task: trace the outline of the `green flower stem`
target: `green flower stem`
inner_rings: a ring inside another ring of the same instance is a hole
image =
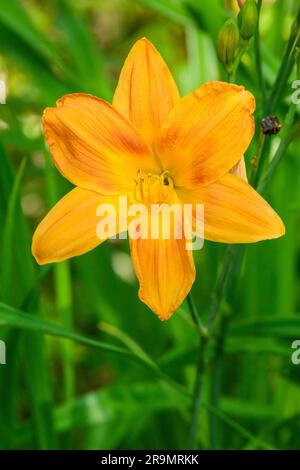
[[[271,91],[266,103],[266,114],[270,114],[276,110],[278,104],[284,88],[294,66],[296,48],[299,46],[300,30],[300,7],[299,7],[296,19],[291,31],[291,32],[282,60],[278,73]]]
[[[255,186],[257,190],[260,194],[264,192],[267,186],[271,180],[280,162],[288,147],[292,141],[299,133],[299,127],[297,123],[293,125],[296,112],[296,104],[291,103],[284,123],[283,130],[285,133],[277,150],[262,180]]]
[[[222,361],[224,349],[227,328],[230,318],[225,309],[221,310],[222,301],[230,306],[233,300],[232,296],[235,290],[246,247],[245,245],[229,245],[226,251],[221,272],[216,288],[212,303],[209,332],[211,337],[214,330],[213,326],[220,311],[218,328],[215,334],[215,342],[211,356],[213,365],[211,375],[211,404],[218,409],[221,384]],[[255,183],[254,186],[259,193],[263,193],[266,189],[274,174],[277,167],[291,142],[296,135],[298,130],[297,125],[293,126],[295,111],[295,105],[291,104],[285,120],[285,134],[271,162],[264,178],[259,184]],[[215,414],[210,416],[210,435],[212,448],[220,448],[220,444],[218,436],[218,419]],[[258,155],[259,157],[264,145],[264,139],[259,142]]]
[[[72,287],[69,261],[65,261],[61,263],[57,263],[54,267],[54,278],[56,305],[58,315],[62,322],[62,325],[67,329],[73,329],[72,308]],[[75,374],[73,358],[73,343],[64,342],[62,346],[63,389],[64,396],[67,400],[73,398],[75,391]],[[51,163],[50,157],[48,153],[46,153],[46,173],[49,205],[53,206],[57,200],[58,196],[58,191],[56,179]]]
[[[205,353],[208,340],[208,333],[201,320],[196,305],[190,292],[187,297],[188,305],[194,322],[200,332],[200,342],[197,356],[196,375],[194,386],[192,402],[192,408],[188,442],[188,448],[195,450],[197,446],[198,429],[199,419],[202,402],[202,389],[204,376],[204,372],[206,367],[206,355]]]
[[[227,78],[229,83],[234,83],[235,81],[235,79],[236,75],[234,71],[233,71],[229,73],[228,72]]]
[[[236,56],[234,62],[231,67],[228,71],[228,82],[230,83],[235,83],[236,73],[239,65],[242,58],[248,47],[249,43],[250,42],[245,40],[241,39],[240,40],[237,50]]]
[[[197,448],[198,435],[200,414],[203,402],[202,397],[203,382],[206,370],[207,352],[207,348],[209,340],[209,336],[201,336],[198,350],[197,354],[196,365],[196,373],[194,385],[193,390],[191,412],[191,418],[189,426],[188,439],[187,446],[189,449],[196,450]]]
[[[192,295],[190,291],[187,297],[187,301],[191,314],[193,320],[201,336],[206,337],[208,333],[206,328],[203,323],[198,312],[198,310],[195,303]]]
[[[230,318],[228,306],[232,303],[234,292],[245,250],[245,245],[228,245],[225,254],[220,274],[217,283],[211,306],[210,319],[210,325],[209,329],[211,341],[209,355],[212,365],[211,371],[210,392],[210,399],[211,403],[215,408],[219,408],[219,400],[222,377],[222,365],[226,334],[229,318]],[[211,448],[216,449],[221,448],[218,432],[218,427],[219,421],[216,415],[210,414],[210,430]]]
[[[299,43],[299,25],[300,21],[299,17],[300,13],[300,8],[297,17],[295,21],[295,25],[292,29],[288,43],[275,81],[265,105],[264,111],[266,115],[276,109],[280,97],[283,89],[294,66],[296,48]],[[264,151],[265,145],[265,137],[261,131],[256,161],[256,165],[253,169],[251,179],[251,183],[255,188],[259,183],[265,163],[266,155]]]
[[[225,332],[225,328],[224,315],[221,318],[219,333],[216,337],[215,342],[215,348],[213,360],[213,366],[211,370],[210,377],[210,402],[216,409],[220,409],[219,402],[220,393],[222,382],[223,359],[224,341],[222,336]],[[217,416],[213,414],[209,414],[209,431],[211,447],[213,450],[220,449],[222,446],[220,441],[219,432],[219,420]]]
[[[226,250],[222,267],[217,283],[211,306],[207,330],[206,334],[201,336],[197,359],[196,375],[194,387],[192,411],[189,436],[189,447],[194,450],[197,446],[198,425],[202,401],[202,389],[204,377],[209,356],[213,365],[211,376],[211,403],[217,410],[219,406],[219,400],[221,387],[223,355],[227,328],[230,316],[225,314],[225,310],[220,310],[225,300],[230,305],[233,300],[231,296],[235,289],[246,246],[234,245],[229,245]],[[289,131],[293,123],[295,111],[295,105],[288,112],[285,124],[287,131],[271,163],[263,180],[259,183],[264,163],[264,153],[266,138],[262,131],[260,134],[255,164],[252,169],[251,183],[260,192],[264,191],[295,133],[294,131]],[[294,56],[295,49],[299,40],[299,28],[298,33],[293,30],[279,72],[265,107],[266,111],[275,107],[292,68],[290,61]],[[256,54],[256,63],[262,96],[265,100],[265,91],[261,65],[259,37],[259,30],[257,29],[255,42]],[[218,418],[216,414],[210,414],[210,436],[212,448],[220,448],[218,433]],[[234,82],[237,69],[241,59],[248,46],[248,42],[244,41],[240,45],[232,70],[228,74],[228,82]],[[192,298],[188,296],[188,302],[194,322],[203,332],[203,326]],[[219,316],[218,328],[215,328],[216,321]],[[258,4],[260,14],[261,0]]]
[[[58,263],[54,268],[54,278],[57,310],[63,326],[67,329],[73,329],[72,303],[72,293],[70,273],[70,267],[68,262]],[[73,362],[73,346],[71,342],[63,342],[62,347],[63,375],[63,387],[64,395],[67,400],[71,399],[75,393],[75,374]]]
[[[208,323],[208,329],[210,335],[213,331],[217,317],[221,304],[224,294],[226,283],[234,257],[234,245],[228,245],[226,249],[222,267],[220,274],[218,278],[216,286],[211,305],[210,313]]]
[[[199,417],[201,409],[202,399],[202,387],[208,359],[208,348],[221,302],[223,297],[225,285],[234,253],[234,246],[229,245],[226,252],[222,269],[218,279],[212,303],[207,329],[203,325],[201,321],[200,322],[201,328],[203,332],[201,336],[197,358],[196,375],[193,393],[192,413],[190,425],[188,446],[192,449],[197,449],[197,441]],[[198,327],[200,318],[197,309],[190,293],[188,296],[188,302],[192,316]]]
[[[199,423],[200,413],[203,402],[202,397],[202,391],[204,378],[204,374],[206,370],[206,352],[208,341],[208,336],[201,336],[200,341],[197,357],[196,372],[196,376],[194,386],[192,402],[192,411],[189,431],[188,446],[189,449],[196,450],[197,446]]]
[[[226,250],[221,271],[217,283],[212,302],[207,331],[207,335],[201,338],[197,360],[196,378],[194,388],[192,413],[189,438],[189,445],[192,449],[196,448],[199,418],[202,400],[202,387],[209,356],[213,365],[211,377],[211,401],[214,408],[218,409],[221,386],[222,370],[222,361],[228,323],[230,318],[225,309],[221,310],[223,303],[231,304],[243,259],[246,245],[229,245]],[[265,190],[290,143],[297,133],[298,128],[292,127],[295,114],[295,106],[291,105],[286,118],[285,125],[286,133],[261,183],[259,182],[263,167],[264,159],[264,152],[266,139],[264,134],[260,134],[256,158],[257,166],[253,166],[251,181],[254,187],[261,193]],[[299,27],[297,32],[293,31],[278,74],[266,105],[266,110],[271,110],[276,106],[281,94],[283,87],[287,80],[292,69],[290,61],[294,56],[295,49],[299,40]],[[210,436],[212,448],[219,448],[220,444],[218,436],[218,418],[215,413],[210,418]],[[228,81],[234,82],[237,68],[242,56],[247,48],[247,44],[241,44],[233,69],[228,75]],[[197,321],[195,306],[189,301],[191,312],[195,322]],[[214,326],[219,318],[217,332]],[[260,55],[256,63],[260,68]],[[261,85],[264,83],[262,79]]]
[[[230,316],[226,314],[226,310],[221,310],[222,302],[231,305],[233,300],[233,294],[236,288],[238,277],[244,256],[246,245],[229,245],[226,251],[221,272],[212,303],[211,314],[211,325],[209,329],[210,337],[212,337],[214,330],[213,326],[220,312],[218,330],[214,333],[215,339],[211,354],[213,366],[211,376],[211,404],[218,409],[221,384],[222,361],[227,329]],[[285,122],[285,126],[286,132],[277,151],[272,160],[265,176],[259,185],[255,184],[254,185],[259,193],[263,193],[271,180],[277,167],[291,142],[297,133],[296,126],[293,126],[295,111],[295,105],[291,104]],[[211,446],[215,449],[220,448],[220,444],[218,434],[218,419],[216,415],[210,415],[210,430]],[[262,151],[264,144],[264,140],[259,143],[258,155]]]
[[[258,146],[257,153],[254,160],[254,164],[252,166],[252,171],[250,180],[250,184],[254,187],[256,186],[258,181],[259,181],[262,171],[264,162],[264,152],[265,142],[266,136],[262,133],[264,132],[260,131]]]
[[[197,357],[196,372],[196,376],[194,386],[192,402],[192,409],[188,443],[188,447],[192,449],[197,449],[198,421],[200,413],[202,402],[202,395],[203,375],[205,368],[205,354],[206,345],[208,337],[207,334],[207,330],[204,326],[199,315],[198,310],[195,303],[193,298],[191,292],[187,295],[187,302],[194,322],[197,327],[201,337],[200,338],[199,348]]]
[[[254,38],[255,57],[256,67],[258,78],[259,86],[261,94],[261,98],[263,105],[265,111],[265,105],[266,95],[265,84],[262,69],[261,53],[260,42],[259,23],[260,25],[260,15],[262,3],[262,0],[258,0],[257,4],[258,14],[258,19],[256,32]]]

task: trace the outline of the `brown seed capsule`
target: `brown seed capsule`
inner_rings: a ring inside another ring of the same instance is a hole
[[[275,116],[267,116],[261,120],[261,126],[263,134],[268,135],[273,135],[279,133],[279,132],[282,127],[278,118],[277,115],[273,115]]]

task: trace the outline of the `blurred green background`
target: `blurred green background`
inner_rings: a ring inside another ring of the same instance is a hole
[[[70,187],[53,166],[42,133],[40,120],[44,107],[53,105],[63,94],[82,91],[111,100],[121,66],[130,48],[138,38],[145,36],[154,43],[167,62],[183,95],[207,81],[226,78],[215,52],[216,37],[223,22],[238,12],[237,1],[205,0],[80,0],[76,2],[64,0],[0,0],[0,78],[7,82],[7,103],[0,105],[0,338],[6,342],[6,365],[0,365],[0,449],[187,449],[191,406],[191,393],[194,380],[199,338],[186,304],[167,322],[162,322],[136,298],[138,287],[131,265],[127,242],[107,242],[90,253],[67,262],[42,268],[36,265],[30,250],[31,236],[37,224],[48,210]],[[220,398],[214,407],[211,385],[214,362],[209,356],[203,383],[203,406],[200,417],[197,447],[202,450],[214,447],[229,449],[295,449],[300,447],[300,367],[291,363],[291,341],[300,338],[299,294],[300,240],[299,139],[295,138],[285,154],[264,195],[286,223],[286,236],[279,240],[263,242],[248,247],[238,277],[230,292],[231,304],[221,306],[231,314],[227,330],[219,382]],[[298,7],[298,0],[264,0],[261,13],[261,52],[265,85],[268,93],[275,81]],[[196,253],[197,279],[193,288],[193,295],[203,321],[207,319],[225,246],[206,242],[202,251]],[[249,89],[257,99],[257,131],[263,112],[253,43],[240,64],[236,81]],[[274,112],[284,121],[292,93],[291,82],[297,78],[295,66],[284,84]],[[283,139],[280,134],[267,139],[267,165]],[[257,150],[258,132],[246,155],[247,166]],[[211,435],[212,418],[218,434],[217,445]]]

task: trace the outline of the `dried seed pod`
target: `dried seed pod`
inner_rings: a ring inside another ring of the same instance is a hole
[[[261,120],[261,126],[263,134],[268,135],[273,135],[279,133],[279,132],[282,127],[278,118],[276,114],[272,116],[267,116]]]

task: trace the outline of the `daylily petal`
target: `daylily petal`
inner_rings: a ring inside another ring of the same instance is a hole
[[[253,95],[240,86],[221,82],[209,82],[183,98],[173,109],[160,129],[157,141],[157,152],[165,170],[169,170],[175,180],[176,186],[182,186],[191,188],[212,183],[227,173],[239,160],[247,148],[253,136],[254,130],[254,120],[252,114],[255,107],[255,101]]]
[[[256,242],[261,240],[277,238],[285,234],[285,228],[283,222],[277,214],[271,207],[250,185],[232,174],[228,174],[218,181],[210,185],[194,191],[183,189],[177,191],[179,197],[182,203],[187,204],[192,204],[195,211],[196,204],[204,204],[204,230],[205,238],[212,241],[228,243],[245,243]],[[203,230],[203,220],[198,220],[199,230]],[[195,230],[196,220],[194,220],[194,225],[193,229]]]
[[[230,173],[242,179],[247,182],[248,182],[248,179],[247,174],[245,160],[243,156],[234,166],[235,167],[231,168]]]
[[[131,248],[131,255],[136,273],[140,283],[139,296],[142,301],[163,320],[168,319],[172,314],[181,304],[190,290],[195,278],[195,271],[191,253],[185,249],[185,240],[140,240],[131,240],[130,244]]]
[[[61,261],[72,257],[77,256],[89,251],[110,237],[127,229],[127,210],[122,213],[119,212],[119,196],[103,196],[95,192],[79,188],[75,188],[59,201],[50,211],[38,226],[34,234],[32,244],[32,252],[38,263],[43,264]],[[101,204],[111,204],[115,211],[117,219],[115,224],[113,208],[109,219],[108,213],[100,214],[104,217],[107,217],[107,235],[103,238],[99,238],[99,231],[97,232],[98,223],[102,220],[100,216],[95,213]]]
[[[153,216],[149,217],[149,230],[147,238],[141,236],[136,239],[130,238],[131,256],[133,263],[140,285],[139,296],[142,301],[163,320],[168,319],[172,314],[181,304],[190,290],[195,278],[195,268],[192,253],[192,251],[187,250],[184,234],[184,226],[182,225],[179,232],[176,232],[179,221],[175,213],[174,217],[171,217],[171,228],[168,239],[163,232],[162,225]],[[158,228],[156,238],[150,233],[153,225]],[[160,220],[166,220],[166,215],[164,212]]]
[[[156,134],[162,123],[170,111],[179,100],[179,94],[176,85],[170,72],[166,64],[151,42],[144,38],[136,42],[129,53],[122,69],[117,87],[114,95],[113,104],[116,109],[134,124],[140,131],[149,144],[152,145]]]
[[[77,186],[99,192],[103,194],[121,194],[133,189],[133,182],[138,169],[142,168],[146,171],[152,172],[158,170],[149,148],[133,125],[122,116],[108,103],[91,95],[81,94],[67,95],[58,101],[56,108],[46,108],[43,117],[43,123],[46,139],[49,145],[55,164],[63,175]]]

